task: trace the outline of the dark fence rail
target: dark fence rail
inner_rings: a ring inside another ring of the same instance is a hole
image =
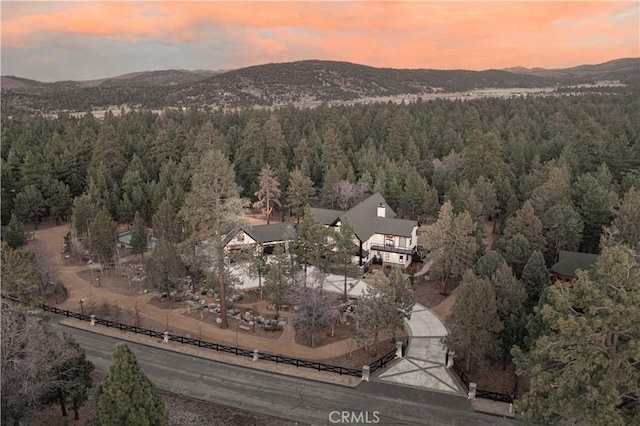
[[[512,403],[515,399],[514,395],[505,394],[497,392],[481,390],[482,389],[476,389],[476,397],[488,399],[501,402]],[[469,389],[469,384],[471,381],[467,374],[463,370],[454,359],[451,368],[462,383],[468,392]]]
[[[326,371],[343,375],[357,377],[361,377],[362,373],[361,369],[350,368],[306,360],[289,357],[277,354],[264,353],[260,352],[259,357],[260,359],[293,366],[313,369],[319,371]],[[246,349],[224,345],[172,334],[168,333],[168,340],[186,344],[211,349],[217,351],[250,358],[254,356],[254,352]],[[164,338],[164,333],[98,318],[94,318],[95,323],[104,326],[157,338]],[[66,317],[78,319],[82,321],[91,321],[90,316],[45,305],[40,306],[45,312],[49,312]],[[395,349],[369,365],[371,374],[377,370],[384,367],[397,357]],[[406,347],[407,341],[404,342]]]

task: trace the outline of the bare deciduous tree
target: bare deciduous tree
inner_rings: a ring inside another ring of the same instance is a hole
[[[78,377],[70,371],[75,362],[85,353],[78,345],[71,344],[70,336],[62,337],[55,333],[46,323],[31,320],[20,310],[8,307],[2,309],[1,331],[2,335],[1,347],[2,403],[2,424],[10,424],[19,425],[21,421],[44,404],[51,403],[47,396],[56,391],[65,395],[81,395],[81,391]]]
[[[356,184],[350,182],[346,180],[339,180],[333,187],[337,205],[343,210],[348,210],[353,206],[364,199],[369,189],[368,183],[360,182]]]
[[[309,275],[310,286],[307,287],[297,286],[293,289],[294,310],[292,315],[294,324],[296,328],[307,336],[311,347],[315,347],[317,330],[320,327],[329,325],[338,314],[337,307],[337,298],[333,295],[323,290],[324,282],[326,275],[316,270]]]

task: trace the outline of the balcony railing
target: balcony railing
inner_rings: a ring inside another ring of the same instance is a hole
[[[371,251],[377,250],[376,251],[396,253],[410,255],[413,253],[413,248],[404,248],[387,245],[373,244],[370,246]]]

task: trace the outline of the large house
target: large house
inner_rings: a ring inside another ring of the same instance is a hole
[[[285,243],[288,239],[288,234],[294,235],[296,225],[292,223],[281,223],[265,225],[259,225],[237,229],[228,235],[225,241],[225,250],[241,250],[261,248],[265,254],[271,254],[276,245]]]
[[[417,232],[418,226],[416,221],[395,218],[396,214],[386,203],[382,195],[376,193],[347,211],[317,208],[311,208],[311,214],[316,222],[332,227],[339,227],[343,221],[348,221],[353,228],[355,236],[354,242],[356,248],[353,263],[364,268],[371,264],[376,257],[384,264],[397,266],[405,268],[411,264],[412,257],[417,247]],[[236,230],[229,234],[225,242],[225,246],[227,250],[245,249],[259,247],[267,254],[272,251],[275,245],[285,243],[295,230],[296,225],[292,223],[280,223],[267,225],[259,225]]]
[[[417,233],[418,225],[416,221],[395,218],[396,214],[387,204],[382,196],[377,192],[347,211],[343,211],[328,209],[312,208],[311,213],[316,222],[329,226],[339,227],[343,221],[348,221],[353,228],[359,250],[353,262],[360,266],[367,266],[373,262],[374,257],[380,259],[383,264],[398,266],[405,268],[411,264],[412,256],[417,247]]]

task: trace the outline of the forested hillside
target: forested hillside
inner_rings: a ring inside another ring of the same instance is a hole
[[[225,72],[170,70],[133,73],[117,77],[87,81],[65,81],[46,83],[9,76],[2,76],[2,111],[6,114],[14,114],[66,110],[83,112],[117,106],[152,108],[179,107],[207,107],[216,108],[269,107],[293,104],[304,107],[324,102],[369,101],[373,98],[415,96],[437,93],[456,93],[482,89],[511,89],[553,88],[560,93],[576,92],[575,85],[581,85],[580,92],[617,93],[636,92],[640,87],[640,58],[625,58],[601,64],[554,70],[516,68],[505,70],[487,70],[483,71],[377,68],[345,62],[312,60],[261,65]],[[608,81],[607,86],[597,85],[602,81]]]
[[[381,192],[400,216],[422,219],[436,214],[443,200],[450,199],[456,211],[469,210],[475,218],[497,218],[504,221],[530,199],[541,218],[554,204],[562,203],[578,213],[585,227],[578,239],[581,249],[596,252],[602,227],[609,224],[619,200],[632,185],[640,187],[639,99],[634,96],[586,96],[557,98],[488,99],[462,102],[440,100],[404,105],[383,104],[307,109],[283,108],[273,112],[249,110],[239,112],[167,111],[160,115],[138,110],[99,121],[89,115],[76,119],[62,113],[55,120],[41,117],[2,119],[2,222],[7,224],[13,212],[24,221],[36,221],[48,215],[69,219],[73,199],[84,194],[96,208],[106,208],[114,220],[124,223],[131,222],[137,209],[148,224],[165,197],[177,213],[189,189],[191,174],[205,151],[214,146],[230,156],[244,196],[254,199],[260,171],[266,163],[274,169],[286,199],[292,174],[297,170],[311,179],[317,191],[317,205],[337,206],[336,182],[343,180],[364,185],[372,192]]]
[[[584,95],[579,96],[420,101],[409,104],[378,103],[305,109],[290,107],[271,110],[245,109],[234,112],[168,109],[161,114],[137,110],[99,120],[89,113],[78,119],[65,112],[52,119],[41,116],[2,116],[2,237],[11,248],[25,244],[24,226],[35,227],[46,215],[62,221],[72,220],[72,233],[105,265],[114,257],[117,224],[133,224],[132,252],[144,254],[148,225],[160,239],[146,266],[155,286],[165,291],[176,287],[176,278],[188,273],[196,281],[218,286],[223,301],[227,284],[223,239],[238,223],[246,198],[263,211],[300,216],[306,203],[345,210],[366,193],[380,192],[400,217],[436,221],[420,238],[435,257],[432,272],[440,277],[446,294],[448,280],[463,278],[446,324],[451,331],[445,343],[465,360],[465,369],[497,361],[506,366],[512,358],[519,374],[531,380],[531,391],[515,404],[531,421],[556,424],[562,418],[596,425],[615,418],[614,424],[630,424],[638,415],[638,317],[640,295],[637,250],[640,246],[640,103],[637,95]],[[551,285],[548,269],[561,250],[603,253],[591,274],[581,272],[573,285]],[[326,236],[308,213],[302,220],[300,235],[326,250]],[[495,247],[483,246],[484,221],[503,225]],[[309,243],[294,243],[298,264],[307,263]],[[214,255],[198,256],[198,244],[213,242]],[[3,279],[3,292],[8,285],[23,282]]]

